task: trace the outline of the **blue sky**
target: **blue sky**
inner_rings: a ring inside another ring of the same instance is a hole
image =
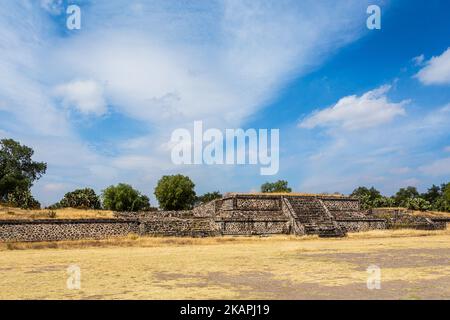
[[[45,205],[57,201],[66,191],[88,186],[100,191],[111,183],[128,182],[151,197],[157,180],[164,174],[184,173],[194,180],[198,194],[209,191],[255,191],[265,181],[286,179],[295,191],[350,193],[358,185],[374,186],[389,195],[402,186],[414,185],[421,189],[450,180],[450,4],[446,1],[194,1],[111,1],[7,0],[0,8],[0,137],[14,138],[34,148],[38,159],[48,162],[48,172],[33,188],[33,192]],[[202,120],[208,128],[280,128],[280,170],[276,176],[260,176],[258,166],[244,165],[235,166],[175,165],[170,160],[170,134],[177,128],[191,128],[194,120]],[[82,30],[67,30],[65,8],[70,4],[79,4],[82,14]],[[376,3],[382,10],[381,30],[367,30],[367,6]]]

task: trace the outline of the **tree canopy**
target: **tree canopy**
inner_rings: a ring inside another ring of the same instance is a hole
[[[47,164],[43,162],[37,162],[32,159],[34,152],[32,148],[22,145],[18,142],[11,139],[2,139],[0,142],[0,201],[7,201],[15,198],[16,205],[21,206],[27,206],[25,202],[34,202],[29,191],[35,181],[39,179],[46,172]],[[22,205],[20,198],[21,199],[25,199]]]
[[[161,208],[165,210],[186,210],[192,208],[197,198],[194,189],[195,185],[189,177],[179,174],[175,175],[167,175],[162,177],[158,182],[154,193],[158,201]]]
[[[266,193],[288,193],[292,192],[292,188],[288,187],[288,182],[284,180],[279,180],[277,181],[272,183],[268,182],[264,183],[261,187],[261,192]]]
[[[51,207],[56,208],[64,208],[68,207],[82,209],[101,209],[101,204],[100,199],[92,188],[85,188],[83,189],[78,189],[71,192],[66,193],[61,201]]]
[[[215,192],[209,192],[197,197],[196,203],[199,204],[205,203],[209,202],[213,200],[222,198],[222,194],[218,191],[213,191]]]
[[[110,186],[102,191],[103,208],[114,211],[129,211],[133,212],[149,210],[150,208],[150,202],[148,197],[135,190],[131,185],[120,183],[115,186]]]

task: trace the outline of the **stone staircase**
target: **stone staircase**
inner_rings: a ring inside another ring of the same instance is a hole
[[[342,237],[346,235],[335,222],[333,217],[320,199],[312,198],[307,199],[296,197],[287,197],[286,199],[289,203],[293,211],[293,217],[295,220],[296,224],[300,225],[304,230],[305,234],[312,235],[316,234],[320,237]]]

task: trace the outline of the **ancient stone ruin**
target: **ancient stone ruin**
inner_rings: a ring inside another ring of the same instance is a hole
[[[359,200],[349,197],[325,195],[284,194],[238,194],[228,194],[224,197],[196,207],[192,210],[184,211],[157,211],[137,213],[117,213],[115,219],[86,219],[6,220],[0,221],[0,241],[45,241],[91,239],[98,239],[128,235],[130,233],[149,236],[195,236],[248,235],[270,235],[279,234],[304,235],[317,235],[321,237],[343,237],[348,232],[354,232],[388,228],[398,226],[426,229],[444,229],[448,221],[435,221],[425,218],[404,216],[400,219],[381,218],[372,212],[361,210]]]

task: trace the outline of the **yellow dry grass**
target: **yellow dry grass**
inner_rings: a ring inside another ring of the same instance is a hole
[[[57,243],[53,249],[41,243],[41,250],[33,250],[40,244],[22,244],[23,248],[2,247],[0,254],[0,299],[214,299],[343,298],[396,298],[401,299],[424,298],[450,298],[450,266],[448,262],[448,255],[450,248],[450,230],[435,231],[395,230],[391,231],[374,231],[352,235],[342,239],[321,239],[314,237],[303,237],[299,238],[288,236],[263,237],[183,238],[155,238],[131,236],[124,238],[99,241],[71,241]],[[382,282],[384,290],[369,291],[366,287],[367,274],[366,269],[371,263],[382,267]],[[71,290],[67,288],[67,269],[72,264],[81,268],[81,290]]]
[[[425,211],[411,210],[401,207],[389,207],[385,208],[378,208],[375,210],[380,211],[387,211],[398,210],[402,212],[416,216],[420,216],[432,218],[450,218],[450,212],[430,211]]]
[[[58,209],[52,210],[48,209],[34,210],[29,210],[6,206],[0,205],[0,220],[25,219],[50,219],[54,218],[59,219],[73,219],[96,218],[113,218],[113,212],[106,210],[89,210],[69,208]]]

